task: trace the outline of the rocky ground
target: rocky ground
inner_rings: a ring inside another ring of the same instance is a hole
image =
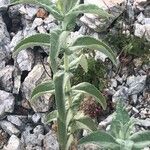
[[[53,96],[48,94],[38,98],[36,102],[30,103],[29,102],[31,92],[35,86],[44,80],[51,79],[50,71],[47,62],[48,50],[44,47],[39,47],[29,48],[22,51],[19,54],[16,58],[12,58],[13,49],[20,40],[35,33],[45,33],[57,27],[57,20],[54,19],[52,15],[47,13],[44,9],[31,5],[22,5],[12,6],[8,8],[9,0],[0,0],[0,149],[5,150],[58,150],[59,148],[54,131],[49,125],[45,124],[45,117],[48,112],[53,109]],[[118,67],[116,70],[110,63],[107,67],[108,69],[107,76],[108,84],[105,90],[107,96],[111,97],[111,100],[115,103],[116,99],[121,99],[128,105],[129,113],[137,119],[135,130],[150,130],[150,56],[148,56],[148,62],[145,63],[143,59],[139,57],[134,57],[129,55],[123,58],[118,57]],[[86,14],[81,17],[78,23],[78,28],[75,35],[82,34],[89,34],[95,37],[102,37],[110,30],[115,31],[113,25],[118,18],[126,11],[127,19],[123,21],[123,29],[122,33],[130,34],[132,28],[132,34],[138,37],[143,38],[150,42],[150,2],[145,0],[129,0],[128,3],[124,3],[124,0],[91,0],[85,0],[84,3],[94,3],[110,12],[114,15],[109,21],[100,19],[93,15]],[[99,124],[107,129],[112,119],[111,114],[108,114],[108,118],[104,118]],[[96,53],[95,59],[105,61],[106,57],[100,53]]]

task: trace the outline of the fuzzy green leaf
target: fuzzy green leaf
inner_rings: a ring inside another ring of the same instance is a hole
[[[66,13],[74,7],[79,3],[79,0],[63,0],[65,11]]]
[[[55,110],[51,112],[46,116],[46,123],[49,123],[53,121],[56,121],[58,116],[58,112],[59,111]]]
[[[66,148],[65,150],[70,150],[70,145],[71,147],[72,142],[74,142],[74,138],[72,134],[70,134],[67,141]]]
[[[98,146],[106,148],[114,149],[118,149],[119,147],[119,145],[113,137],[114,136],[112,136],[105,132],[95,131],[97,132],[94,132],[88,135],[80,140],[79,141],[80,146],[82,144],[92,143]]]
[[[88,71],[88,64],[87,59],[85,55],[82,55],[81,59],[80,59],[79,63],[83,69],[87,74]]]
[[[76,111],[79,109],[81,103],[84,98],[84,94],[82,93],[77,93],[79,94],[75,94],[74,98],[73,96],[72,105],[72,109]]]
[[[31,97],[31,101],[44,94],[49,93],[54,93],[55,92],[54,88],[54,84],[53,81],[49,81],[39,84],[37,87],[36,86],[32,92]]]
[[[97,50],[103,53],[116,65],[117,63],[116,57],[114,53],[111,49],[110,47],[100,40],[89,36],[83,36],[78,38],[77,38],[70,48],[70,50],[75,51],[73,50],[88,49]]]
[[[38,46],[50,46],[50,35],[48,34],[39,33],[41,34],[36,34],[31,36],[24,39],[20,42],[19,42],[15,48],[14,49],[13,55],[14,53],[14,55],[18,53],[22,50],[29,47]]]
[[[141,149],[147,146],[150,146],[150,131],[146,130],[148,131],[141,131],[137,133],[136,133],[129,137],[129,141],[130,140],[134,142],[133,149]]]
[[[106,110],[107,103],[106,105],[106,100],[105,99],[98,89],[93,85],[89,83],[85,82],[81,83],[77,85],[72,87],[72,90],[76,92],[76,91],[80,93],[85,93],[89,94],[94,97],[96,101],[100,103],[104,110],[105,108]]]
[[[64,17],[64,19],[62,23],[62,26],[64,30],[69,30],[70,31],[74,29],[76,22],[76,16],[77,18],[76,14],[71,14],[69,15]]]
[[[67,37],[69,34],[69,32],[67,31],[63,31],[59,29],[55,30],[54,30],[50,33],[51,35],[50,42],[51,40],[51,50],[49,54],[50,62],[52,69],[53,72],[55,73],[57,71],[58,65],[58,59],[57,61],[58,57],[59,54],[61,49],[65,49],[66,45],[66,41]]]
[[[132,125],[132,121],[131,123],[130,118],[127,111],[125,109],[122,102],[120,101],[118,101],[117,105],[116,112],[115,116],[111,124],[111,135],[112,135],[117,138],[125,139],[128,134],[129,136],[130,132],[130,128]],[[123,132],[124,131],[126,132]]]
[[[90,117],[82,115],[83,114],[77,114],[74,118],[74,120],[76,124],[77,127],[78,125],[78,129],[86,129],[90,131],[96,131],[97,130],[97,126],[96,122],[93,121]]]
[[[107,18],[111,16],[110,14],[109,14],[104,10],[93,4],[81,4],[79,5],[78,5],[74,7],[68,12],[66,16],[68,16],[73,14],[80,15],[78,14],[89,13],[94,14],[99,16],[103,18]]]
[[[75,68],[79,65],[79,62],[82,57],[82,55],[78,57],[79,56],[72,55],[74,56],[70,55],[70,60],[69,67],[70,69]]]
[[[68,127],[73,117],[73,113],[71,109],[70,108],[67,112],[66,123],[67,128]]]
[[[57,70],[57,66],[58,68],[57,64],[58,66],[57,57],[60,51],[60,47],[59,38],[62,32],[60,29],[56,29],[58,30],[54,30],[50,33],[51,37],[50,35],[51,49],[49,55],[51,67],[54,74]]]
[[[12,0],[12,5],[19,4],[34,4],[44,8],[50,13],[57,19],[59,20],[63,20],[63,16],[59,10],[58,10],[56,6],[51,3],[50,1],[46,0]]]

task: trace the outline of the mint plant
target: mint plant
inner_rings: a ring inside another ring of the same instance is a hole
[[[104,43],[100,40],[89,36],[80,36],[70,42],[70,35],[73,30],[75,26],[76,20],[79,14],[86,13],[90,13],[98,15],[102,18],[108,18],[110,15],[106,12],[95,5],[91,5],[79,4],[79,0],[59,0],[54,4],[47,0],[14,0],[12,5],[21,4],[35,4],[46,9],[50,13],[57,19],[59,24],[57,29],[53,30],[48,34],[38,34],[28,37],[23,40],[15,47],[13,55],[15,55],[23,49],[30,47],[37,46],[46,46],[50,48],[49,55],[49,62],[51,69],[53,73],[53,79],[45,82],[39,85],[34,89],[32,93],[30,102],[36,101],[36,98],[46,93],[51,93],[55,95],[56,106],[56,110],[52,111],[48,116],[48,122],[51,122],[57,119],[58,129],[57,135],[61,150],[68,150],[73,143],[75,147],[77,143],[74,141],[77,141],[76,136],[77,132],[81,129],[86,129],[92,131],[96,131],[97,127],[94,121],[89,117],[78,111],[78,109],[83,98],[83,93],[94,97],[97,102],[101,104],[102,108],[105,109],[106,107],[106,100],[97,88],[91,84],[86,82],[80,83],[76,85],[72,86],[70,80],[72,77],[71,71],[75,69],[80,64],[86,72],[88,68],[87,59],[84,53],[84,49],[96,50],[100,51],[107,55],[114,64],[116,64],[116,59],[115,55],[111,49]],[[60,52],[63,57],[59,58]]]
[[[96,144],[98,146],[107,150],[140,150],[145,147],[150,145],[150,131],[142,131],[132,134],[132,131],[134,123],[133,118],[130,118],[127,111],[126,111],[121,102],[119,102],[117,106],[117,109],[115,113],[115,116],[111,124],[111,128],[109,132],[107,133],[108,132],[97,131],[92,133],[87,136],[82,138],[79,142],[79,144],[83,144],[90,143]]]

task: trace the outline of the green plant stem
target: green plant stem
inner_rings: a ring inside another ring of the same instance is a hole
[[[71,90],[71,87],[70,78],[67,83],[66,90],[68,94],[68,98],[69,108],[71,108],[72,104],[72,98],[70,90]],[[67,54],[64,53],[64,64],[65,72],[68,72],[69,70],[69,60]]]

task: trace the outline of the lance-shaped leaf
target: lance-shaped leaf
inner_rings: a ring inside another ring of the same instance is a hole
[[[46,123],[49,123],[53,121],[56,121],[58,116],[58,112],[59,111],[55,110],[49,113],[48,114],[47,116],[46,114]]]
[[[74,117],[73,121],[74,121],[77,128],[76,127],[77,131],[79,129],[86,129],[90,131],[96,131],[97,129],[97,125],[90,117],[86,116],[85,116],[80,112],[82,114],[78,114]]]
[[[64,8],[66,9],[64,9],[66,13],[74,7],[79,3],[79,0],[62,0],[63,2]]]
[[[67,140],[66,149],[64,150],[69,150],[72,143],[73,141],[74,143],[74,138],[72,134],[70,134]]]
[[[77,95],[76,93],[72,100],[72,109],[75,111],[77,111],[80,106],[81,103],[84,98],[84,94],[82,93],[78,93]]]
[[[70,31],[74,29],[76,22],[76,16],[77,18],[76,14],[71,14],[67,16],[66,16],[63,21],[62,24],[63,29],[65,30],[69,30]]]
[[[150,146],[150,131],[141,131],[137,133],[136,133],[129,137],[129,141],[130,140],[134,142],[133,148],[137,149],[141,149],[147,146]]]
[[[88,64],[87,59],[85,55],[82,55],[81,59],[80,59],[79,63],[83,69],[87,74],[88,71]]]
[[[79,62],[82,57],[82,55],[78,57],[79,56],[74,55],[70,55],[70,59],[69,57],[70,61],[69,66],[70,69],[75,68],[79,65]]]
[[[69,62],[69,68],[71,69],[76,67],[80,64],[84,71],[87,73],[88,69],[88,63],[85,55],[81,55],[78,57],[76,56],[72,58],[74,60],[71,60],[70,64]]]
[[[57,70],[57,66],[58,62],[57,61],[57,57],[60,51],[59,38],[59,37],[62,32],[62,31],[58,29],[53,31],[50,33],[51,37],[50,35],[51,49],[49,55],[51,67],[54,74]]]
[[[77,6],[72,8],[66,15],[67,16],[74,14],[78,15],[82,13],[82,14],[85,13],[89,13],[97,15],[101,17],[102,18],[107,18],[111,16],[110,14],[109,14],[104,10],[97,6],[93,4],[79,4],[81,5],[77,5]]]
[[[103,53],[116,65],[117,63],[116,57],[114,53],[110,47],[100,40],[89,36],[83,36],[78,38],[77,38],[70,48],[70,50],[74,51],[77,50],[84,49],[88,49],[97,50]]]
[[[68,109],[66,119],[66,126],[68,127],[73,117],[73,111],[70,109]]]
[[[50,81],[48,81],[40,84],[36,87],[34,89],[32,92],[31,97],[31,101],[44,94],[49,93],[54,93],[55,92],[54,88],[54,84],[52,80]]]
[[[111,124],[111,130],[110,128],[111,135],[112,135],[117,138],[122,138],[123,140],[125,136],[126,137],[127,134],[130,133],[130,130],[129,130],[131,126],[130,115],[129,117],[128,113],[124,107],[123,103],[120,101],[118,101],[117,105],[116,112],[115,116]],[[122,136],[124,137],[120,137],[120,133],[124,134]],[[126,132],[122,132],[122,130],[126,130]]]
[[[36,34],[26,38],[19,42],[15,48],[14,49],[14,53],[13,53],[14,55],[18,53],[22,50],[29,47],[38,46],[50,46],[50,36],[49,34],[45,34],[39,33],[41,34]]]
[[[81,83],[77,85],[72,87],[72,90],[76,92],[76,91],[80,93],[86,93],[94,97],[96,101],[100,103],[104,110],[105,108],[106,110],[106,104],[107,106],[105,98],[103,96],[97,88],[93,85],[89,83],[85,82],[84,82],[82,83]]]
[[[51,1],[45,0],[12,0],[12,4],[10,5],[21,4],[35,4],[39,6],[44,8],[53,15],[56,19],[61,20],[63,20],[63,16],[59,10],[58,8],[57,10],[57,7],[51,3],[49,2]]]
[[[59,29],[58,29],[56,30],[55,30],[50,33],[51,35],[50,39],[51,43],[51,50],[49,54],[50,61],[51,67],[53,72],[55,73],[57,70],[58,61],[57,61],[59,53],[60,53],[60,50],[65,48],[66,46],[66,41],[67,37],[69,34],[69,32],[67,31],[63,31]]]
[[[118,148],[120,148],[118,143],[116,141],[114,137],[109,134],[105,132],[104,132],[96,131],[98,132],[94,132],[88,135],[80,140],[79,141],[79,145],[83,144],[92,143],[96,145],[101,147],[113,149],[118,150]]]

